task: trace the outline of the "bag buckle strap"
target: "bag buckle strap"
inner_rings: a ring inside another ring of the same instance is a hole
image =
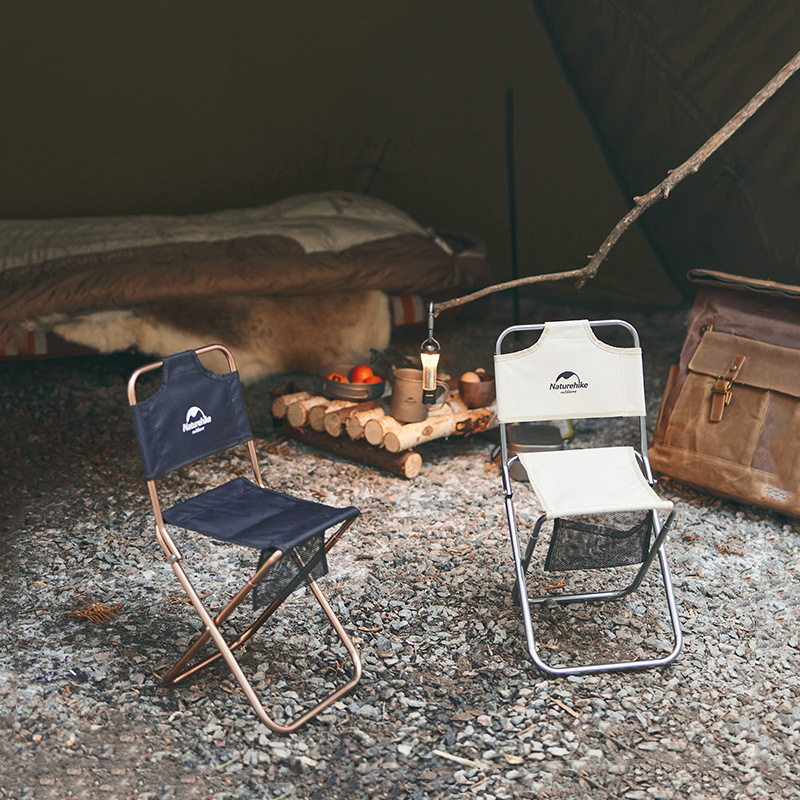
[[[742,354],[736,354],[732,360],[727,370],[723,375],[717,376],[714,384],[711,389],[712,395],[711,407],[709,417],[709,422],[718,422],[722,420],[725,407],[732,401],[732,386],[747,357]]]

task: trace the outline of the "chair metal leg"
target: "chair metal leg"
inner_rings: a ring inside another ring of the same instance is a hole
[[[590,674],[604,672],[636,670],[666,666],[675,660],[681,652],[683,639],[664,543],[667,531],[672,519],[672,514],[662,526],[646,560],[629,586],[619,591],[586,593],[575,595],[564,595],[535,598],[528,598],[525,574],[531,554],[527,551],[524,559],[521,554],[512,499],[508,495],[505,501],[510,533],[516,578],[515,589],[521,608],[529,656],[539,670],[551,676],[561,676]],[[657,555],[659,561],[663,587],[673,635],[673,649],[664,657],[574,666],[555,666],[545,661],[537,649],[531,614],[531,606],[549,600],[565,603],[583,600],[596,600],[617,599],[631,592],[640,585],[645,573]]]
[[[223,658],[261,721],[273,732],[286,734],[293,732],[349,692],[360,680],[362,673],[360,657],[352,642],[322,591],[314,580],[307,581],[309,588],[347,651],[353,666],[353,674],[348,682],[331,693],[321,701],[288,724],[281,725],[269,716],[233,653],[237,649],[251,638],[285,601],[285,597],[275,601],[262,612],[252,625],[234,641],[228,643],[219,627],[253,590],[258,581],[283,554],[276,550],[255,574],[216,616],[212,618],[178,560],[173,561],[173,569],[204,625],[206,630],[197,638],[163,679],[164,685],[174,685],[219,659]],[[217,652],[187,668],[188,664],[209,640],[213,640]],[[352,522],[347,519],[325,543],[325,550],[329,550]]]
[[[208,641],[211,635],[208,629],[199,636],[163,679],[164,685],[173,685],[219,659],[223,655],[218,651],[184,671],[184,668]],[[213,619],[218,628],[254,589],[259,581],[282,556],[281,551],[275,551],[245,585]],[[279,598],[267,607],[247,630],[242,633],[236,640],[228,643],[232,651],[237,649],[251,638],[284,602],[285,598]],[[343,522],[335,532],[328,537],[324,545],[326,554],[355,520],[349,519]],[[183,583],[179,574],[178,579]]]
[[[205,631],[201,633],[163,679],[164,685],[174,685],[222,657],[222,653],[218,651],[187,669],[183,669],[211,638],[210,631],[207,626]],[[281,551],[275,551],[256,573],[218,613],[213,620],[215,628],[219,628],[254,589],[259,580],[282,556]],[[234,641],[227,643],[232,652],[249,640],[252,636],[283,603],[286,598],[280,598],[271,604],[255,621],[249,628]],[[183,585],[184,581],[173,564],[179,580]]]
[[[523,575],[527,572],[534,549],[537,542],[542,525],[546,520],[546,516],[543,515],[538,518],[530,535],[526,549],[525,555],[522,561],[523,569]],[[519,590],[519,584],[517,579],[512,589],[512,598],[514,602],[518,602],[520,597]]]
[[[661,527],[649,551],[648,555],[637,572],[632,582],[627,588],[622,590],[618,596],[620,598],[632,593],[638,589],[646,574],[664,543],[673,521],[675,512],[671,511],[663,525]],[[654,512],[654,528],[658,523],[658,516]]]

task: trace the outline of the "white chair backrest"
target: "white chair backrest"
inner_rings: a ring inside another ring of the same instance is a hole
[[[498,420],[503,423],[598,417],[642,417],[646,412],[641,347],[617,347],[604,343],[596,337],[588,320],[547,322],[542,326],[518,326],[505,332],[498,341],[499,351],[504,336],[511,330],[543,330],[536,343],[525,349],[509,353],[496,353],[494,360]],[[603,325],[612,324],[627,325],[620,321],[602,321]]]

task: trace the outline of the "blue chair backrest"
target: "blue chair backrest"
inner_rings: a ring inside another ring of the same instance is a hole
[[[249,441],[252,435],[244,403],[238,371],[217,375],[204,367],[195,351],[190,350],[163,358],[163,383],[153,395],[130,407],[135,432],[141,452],[146,479],[151,480],[215,453]]]

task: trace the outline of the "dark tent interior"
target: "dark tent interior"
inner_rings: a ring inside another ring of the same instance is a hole
[[[495,280],[581,267],[634,201],[685,160],[795,54],[800,38],[800,8],[787,0],[715,0],[706,3],[534,0],[410,2],[349,0],[334,4],[311,2],[90,2],[73,5],[50,2],[6,4],[0,34],[3,169],[0,219],[8,221],[126,215],[184,215],[260,206],[307,193],[338,191],[367,195],[388,202],[421,223],[467,233],[484,243]],[[596,278],[581,290],[560,282],[535,291],[579,304],[607,299],[661,306],[679,304],[693,294],[685,273],[697,267],[796,283],[800,246],[796,221],[800,196],[799,139],[800,80],[792,79],[702,167],[625,234]]]

